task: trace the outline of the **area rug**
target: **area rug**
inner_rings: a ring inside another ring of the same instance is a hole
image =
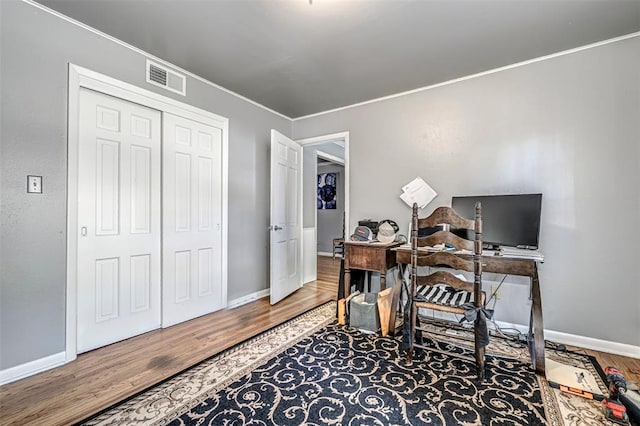
[[[576,418],[575,403],[567,405],[563,398],[578,398],[558,394],[541,378],[534,374],[520,348],[492,344],[487,361],[487,380],[483,383],[476,382],[475,363],[426,351],[417,353],[411,366],[406,366],[397,340],[362,333],[335,323],[335,303],[328,303],[218,355],[161,384],[82,423],[88,425],[128,425],[137,424],[160,425],[300,425],[380,425],[403,424],[454,425],[601,425]]]

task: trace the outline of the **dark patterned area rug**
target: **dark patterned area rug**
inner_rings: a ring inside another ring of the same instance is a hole
[[[488,356],[487,379],[483,384],[477,383],[474,363],[430,352],[419,352],[411,366],[406,366],[396,340],[368,335],[335,324],[335,304],[331,303],[320,307],[206,361],[162,384],[85,422],[89,425],[122,425],[139,424],[162,425],[294,425],[298,424],[377,425],[405,424],[452,425],[562,425],[564,415],[556,394],[543,379],[534,374],[525,357],[515,349],[511,356]]]

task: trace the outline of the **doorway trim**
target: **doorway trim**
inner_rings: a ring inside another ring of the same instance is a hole
[[[345,233],[350,227],[349,222],[350,200],[350,188],[349,145],[350,131],[344,131],[336,133],[301,139],[296,140],[303,148],[311,146],[319,145],[330,142],[344,142],[344,158],[343,162],[345,170],[344,186],[345,194],[345,207],[344,211],[345,219]],[[314,209],[314,229],[312,250],[303,253],[303,264],[306,265],[308,261],[305,256],[313,256],[312,260],[315,265],[317,258],[317,209]],[[315,174],[317,176],[317,157],[324,158],[336,162],[340,162],[339,158],[321,151],[316,152],[316,161],[314,162]],[[304,248],[308,247],[307,243],[303,242]],[[304,204],[303,206],[303,219],[304,217]]]
[[[330,161],[334,163],[339,164],[344,166],[345,165],[345,161],[344,159],[322,151],[317,149],[316,154],[317,158],[322,158],[322,159]]]
[[[210,112],[90,70],[69,62],[68,85],[68,123],[67,132],[68,136],[67,159],[67,231],[66,295],[65,362],[73,361],[77,356],[77,261],[78,215],[77,210],[78,188],[79,112],[79,97],[81,88],[85,88],[164,112],[173,114],[222,129],[222,277],[223,299],[227,304],[228,262],[227,256],[228,248],[228,143],[229,119]]]

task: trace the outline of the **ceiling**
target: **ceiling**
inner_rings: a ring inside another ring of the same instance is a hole
[[[292,118],[303,116],[430,85],[623,35],[640,31],[640,0],[477,0],[409,1],[403,0],[369,1],[301,0],[188,1],[167,0],[38,0],[42,4]]]

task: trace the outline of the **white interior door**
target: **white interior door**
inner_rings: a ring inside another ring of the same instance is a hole
[[[270,303],[275,304],[302,286],[302,210],[301,206],[302,194],[302,147],[298,144],[275,130],[271,130],[271,192],[270,215]]]
[[[161,314],[160,295],[161,240],[160,217],[160,112],[126,101],[86,89],[81,89],[79,115],[78,217],[77,296],[77,349],[79,354],[159,327]]]
[[[164,112],[163,119],[163,308],[162,326],[165,327],[221,309],[225,306],[222,275],[222,129],[210,126]]]

